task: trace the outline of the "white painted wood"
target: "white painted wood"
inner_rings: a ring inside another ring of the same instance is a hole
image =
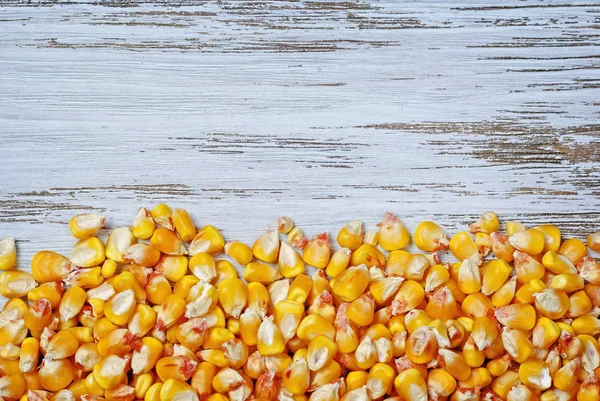
[[[189,209],[199,225],[210,223],[222,229],[226,238],[250,242],[281,214],[290,214],[309,236],[328,229],[333,235],[347,220],[361,218],[372,228],[387,209],[396,212],[412,230],[419,220],[434,218],[454,233],[487,209],[496,210],[504,220],[517,219],[527,223],[556,222],[566,234],[581,237],[600,228],[600,38],[597,30],[600,7],[592,1],[412,2],[358,2],[234,1],[157,4],[152,2],[4,1],[0,5],[0,237],[17,237],[20,267],[27,269],[34,252],[48,248],[67,254],[74,242],[66,224],[71,215],[92,210],[106,214],[108,227],[129,225],[138,207],[163,202]]]

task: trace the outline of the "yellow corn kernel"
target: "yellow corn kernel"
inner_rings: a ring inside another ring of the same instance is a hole
[[[164,303],[161,305],[157,314],[156,326],[158,330],[162,331],[171,326],[178,320],[183,316],[186,311],[186,305],[185,300],[180,297],[176,295],[168,295]]]
[[[595,285],[600,284],[600,262],[598,262],[594,259],[590,257],[585,257],[577,264],[577,268],[579,271],[579,276],[580,276],[587,281]]]
[[[409,334],[411,334],[421,326],[426,326],[434,320],[426,312],[419,309],[413,309],[406,313],[404,317],[404,323]]]
[[[201,399],[206,399],[209,395],[213,393],[212,381],[219,370],[216,366],[210,363],[206,362],[201,362],[197,367],[192,376],[191,380],[191,384],[192,388],[196,391]]]
[[[566,315],[567,317],[574,318],[582,316],[588,314],[592,309],[592,302],[584,290],[576,292],[569,297],[569,302],[570,304],[569,309]]]
[[[476,222],[469,225],[469,231],[472,233],[486,233],[490,234],[499,230],[499,223],[497,215],[492,211],[486,211]]]
[[[234,334],[229,330],[225,328],[214,327],[207,330],[205,339],[203,344],[203,348],[208,349],[222,349],[222,344],[235,338]]]
[[[14,238],[7,238],[0,241],[0,270],[4,271],[9,270],[13,268],[16,262],[16,246]]]
[[[40,332],[51,323],[53,319],[51,305],[49,301],[44,298],[42,298],[33,302],[32,304],[26,312],[23,317],[24,323],[29,330],[33,332]]]
[[[174,230],[175,229],[172,217],[172,213],[170,207],[165,204],[157,204],[151,211],[152,217],[157,224],[162,226],[170,230]]]
[[[346,376],[346,388],[348,392],[357,389],[366,385],[368,381],[369,377],[369,372],[361,371],[350,371]],[[377,386],[378,383],[375,380],[373,383],[373,387]],[[393,385],[393,379],[392,382]]]
[[[595,373],[594,375],[590,375],[582,382],[580,387],[577,393],[577,401],[591,401],[600,399],[600,379]]]
[[[334,278],[338,276],[347,269],[349,264],[352,251],[348,248],[341,248],[333,254],[329,262],[325,271],[327,275]]]
[[[281,331],[273,321],[272,318],[264,318],[258,329],[257,335],[257,350],[264,356],[276,355],[284,351],[285,347],[285,343]]]
[[[62,282],[49,282],[40,284],[39,286],[28,292],[27,297],[30,302],[33,302],[39,299],[44,298],[48,300],[52,308],[56,308],[59,306],[64,290],[64,286]]]
[[[505,373],[510,365],[511,359],[510,355],[508,353],[502,357],[497,359],[492,360],[487,363],[486,367],[492,376],[496,377],[501,375]]]
[[[133,387],[133,393],[136,399],[144,399],[145,395],[149,389],[153,384],[155,380],[153,373],[146,373],[140,375],[134,376],[134,380],[131,384]],[[119,395],[124,395],[123,392]]]
[[[378,236],[378,241],[382,248],[388,251],[391,251],[403,248],[410,242],[410,234],[404,225],[397,217],[397,216],[390,212],[386,212],[382,221],[376,225],[379,227]]]
[[[396,250],[389,253],[386,264],[386,272],[391,276],[404,276],[404,272],[408,263],[412,257],[412,254],[404,250]]]
[[[471,368],[463,356],[459,353],[451,350],[445,349],[439,349],[439,364],[445,371],[451,375],[454,379],[462,381],[467,380],[471,374]]]
[[[551,278],[549,285],[551,288],[564,291],[568,294],[575,292],[584,288],[584,282],[583,278],[576,274],[570,273],[562,273],[564,274],[559,274]]]
[[[442,285],[450,279],[450,274],[446,266],[441,264],[437,264],[430,267],[427,272],[425,282],[425,291],[430,292],[436,288]]]
[[[133,273],[129,271],[125,271],[115,277],[111,282],[113,290],[109,297],[105,297],[106,302],[116,292],[123,292],[127,290],[132,290],[137,301],[146,301],[146,295],[144,287],[147,283],[145,279],[143,285],[138,281]],[[106,293],[110,293],[110,288],[108,288]]]
[[[101,268],[100,272],[102,277],[106,278],[110,278],[114,275],[118,267],[117,262],[111,259],[106,259],[102,265]]]
[[[135,305],[135,310],[128,324],[128,329],[131,333],[140,338],[147,334],[155,326],[157,317],[156,313],[153,308],[148,305],[140,304]]]
[[[34,289],[37,285],[36,281],[32,275],[24,271],[10,270],[0,274],[0,294],[7,298],[18,298],[26,296],[28,292]]]
[[[485,355],[482,351],[478,349],[472,336],[469,336],[463,347],[463,356],[465,360],[470,367],[475,368],[483,365],[485,359]]]
[[[309,342],[307,352],[307,358],[308,368],[312,371],[316,371],[322,368],[331,361],[337,352],[337,344],[329,338],[323,335],[319,335],[312,338]]]
[[[87,392],[87,394],[94,395],[99,397],[104,395],[105,391],[96,381],[94,378],[93,372],[92,371],[85,379],[85,385]]]
[[[480,255],[476,253],[467,259],[464,260],[460,266],[457,280],[459,288],[464,294],[472,294],[481,291],[481,274],[478,267],[480,258]]]
[[[303,273],[305,269],[305,262],[297,251],[291,246],[285,242],[281,242],[278,259],[278,263],[279,269],[283,277],[290,278],[296,277],[299,274]],[[250,257],[253,255],[250,251]]]
[[[414,244],[420,249],[427,252],[434,252],[448,248],[449,244],[448,238],[443,229],[436,224],[430,221],[423,221],[417,227],[414,236]]]
[[[439,319],[444,322],[454,318],[458,310],[458,306],[451,291],[448,287],[443,286],[437,288],[430,297],[429,301],[425,309],[428,315],[435,319]]]
[[[587,250],[585,244],[580,240],[576,238],[572,238],[564,241],[558,249],[558,253],[565,256],[575,265],[582,259],[587,255]]]
[[[65,322],[77,316],[77,315],[81,310],[86,300],[87,295],[84,289],[80,287],[72,287],[66,291],[60,302],[59,307],[59,311],[60,321]]]
[[[109,355],[102,359],[93,369],[93,379],[102,389],[107,390],[116,388],[126,376],[126,369],[127,361],[124,359],[116,355]]]
[[[86,372],[91,372],[93,368],[103,357],[99,354],[97,344],[92,342],[81,345],[77,350],[74,358],[76,367]]]
[[[260,260],[267,263],[274,263],[277,259],[279,251],[280,245],[279,236],[277,231],[271,231],[264,234],[255,241],[252,247],[252,250],[255,257]]]
[[[491,235],[486,233],[480,232],[476,234],[475,235],[475,243],[478,249],[478,252],[484,256],[484,257],[488,255],[492,249],[492,242]]]
[[[219,300],[226,314],[238,318],[246,305],[246,303],[248,296],[248,290],[245,284],[240,279],[235,278],[225,280],[219,284],[218,288]]]
[[[535,326],[536,318],[536,310],[529,304],[519,303],[521,304],[511,304],[497,309],[494,313],[496,318],[502,325],[511,329],[525,331],[531,330]]]
[[[147,267],[155,265],[159,261],[160,257],[160,251],[153,246],[148,244],[141,243],[139,244],[135,244],[130,246],[127,250],[122,256],[122,258],[125,262]]]
[[[135,244],[137,241],[128,227],[120,227],[112,230],[109,235],[106,244],[105,251],[106,257],[120,263],[126,262],[124,261],[123,256],[127,251],[131,245]]]
[[[513,276],[506,281],[497,291],[495,291],[491,298],[492,304],[496,307],[501,307],[510,304],[515,296],[516,290],[516,277]]]
[[[39,341],[33,337],[29,337],[24,339],[21,345],[19,356],[19,366],[20,372],[25,373],[31,372],[37,368],[39,357]]]
[[[490,234],[491,242],[491,247],[492,251],[497,258],[503,260],[508,263],[512,261],[514,256],[513,255],[515,251],[514,247],[509,243],[509,239],[507,235],[498,232],[494,232]]]
[[[371,324],[373,320],[374,316],[375,306],[375,301],[373,297],[370,292],[367,292],[349,304],[347,311],[347,315],[349,320],[353,323],[361,327],[367,326]]]
[[[503,374],[497,377],[492,381],[491,385],[491,389],[503,399],[505,399],[508,393],[512,387],[519,383],[519,378],[518,373],[514,371],[508,370]]]
[[[26,383],[21,375],[8,375],[0,378],[0,394],[4,400],[16,400],[25,395],[26,389]]]
[[[290,230],[290,231],[287,236],[287,241],[290,245],[299,249],[303,249],[306,245],[308,242],[308,240],[303,233],[300,228],[296,227],[295,227]]]
[[[483,350],[482,351],[491,346],[498,337],[500,333],[497,324],[493,320],[486,316],[482,316],[476,318],[473,322],[471,330],[471,336],[473,339],[479,350]]]
[[[522,223],[514,221],[507,221],[505,225],[506,226],[505,228],[508,236],[510,236],[519,232],[521,232],[526,231],[526,227]]]
[[[337,241],[340,246],[347,248],[351,250],[355,250],[362,244],[363,240],[363,225],[361,221],[355,220],[350,222],[340,230],[337,236]]]
[[[153,220],[151,212],[145,208],[141,207],[138,211],[132,223],[131,231],[136,238],[146,240],[152,237],[156,227],[154,220]]]
[[[427,385],[429,392],[430,396],[437,397],[449,397],[455,390],[457,386],[455,378],[451,376],[448,372],[443,369],[437,368],[429,371],[427,379]]]
[[[354,266],[350,267],[337,277],[332,289],[334,294],[340,297],[344,302],[351,302],[359,297],[366,289],[369,283],[369,273],[367,267],[364,265]]]
[[[394,386],[399,396],[406,400],[428,400],[428,391],[426,382],[418,369],[412,368],[400,373],[394,380]]]
[[[467,296],[463,301],[461,305],[464,313],[470,317],[475,318],[482,316],[486,316],[493,311],[494,307],[491,301],[488,297],[481,293],[475,293]]]
[[[172,294],[172,289],[170,284],[166,278],[162,274],[155,272],[151,274],[147,284],[145,288],[146,294],[146,299],[152,304],[159,305],[163,303],[167,296]]]
[[[545,242],[543,250],[544,254],[549,251],[558,251],[561,244],[561,235],[560,231],[557,226],[553,225],[541,225],[533,228],[540,231],[544,234]]]
[[[214,254],[222,252],[224,248],[225,242],[224,238],[217,228],[211,225],[207,225],[197,232],[190,245],[189,250],[190,255],[194,255],[205,252],[210,254]]]
[[[247,287],[247,307],[255,310],[259,314],[261,318],[267,315],[269,308],[270,301],[270,297],[268,289],[262,284],[258,282],[250,282]]]
[[[194,389],[190,385],[183,381],[178,380],[171,378],[164,382],[160,390],[160,401],[183,400],[195,401],[199,401],[198,395]]]
[[[405,279],[418,281],[422,280],[425,274],[426,269],[428,269],[430,265],[428,260],[425,255],[419,254],[412,255],[404,268],[403,275]]]
[[[253,253],[251,248],[247,245],[239,241],[233,241],[225,243],[224,248],[226,254],[234,259],[237,263],[241,265],[245,265],[251,262],[253,258]]]
[[[75,398],[75,400],[77,400],[81,398],[85,395],[89,394],[89,393],[85,384],[85,380],[83,377],[82,379],[76,380],[71,383],[68,387],[68,390],[70,390]]]
[[[528,359],[532,354],[534,350],[534,345],[522,331],[518,330],[512,330],[505,327],[502,332],[502,343],[506,351],[516,362],[521,363]]]
[[[488,370],[483,367],[472,369],[471,374],[467,380],[463,381],[459,381],[458,387],[464,389],[480,389],[485,387],[491,384],[492,378]]]
[[[509,277],[512,271],[511,266],[506,262],[502,260],[493,260],[485,263],[482,268],[483,272],[482,286],[481,291],[486,295],[490,295],[497,291],[506,281]]]
[[[417,307],[424,299],[425,295],[424,290],[418,282],[411,280],[406,280],[401,285],[391,304],[391,308],[394,315],[405,313]]]
[[[196,285],[200,280],[196,276],[192,275],[186,275],[180,279],[175,285],[173,289],[173,294],[181,298],[185,299],[189,295],[190,289]]]
[[[369,284],[369,291],[378,305],[384,306],[390,303],[393,298],[398,291],[404,279],[400,277],[385,277],[378,279],[373,279]]]
[[[520,251],[524,252],[530,255],[536,255],[540,254],[544,250],[545,242],[545,236],[543,232],[538,229],[531,229],[523,231],[517,232],[511,235],[508,239],[509,243],[515,248]]]
[[[560,337],[561,331],[560,327],[553,321],[545,317],[538,318],[538,320],[533,330],[532,337],[532,342],[535,347],[539,348],[548,349]]]
[[[257,262],[252,262],[247,264],[245,268],[243,273],[244,279],[248,282],[258,282],[267,285],[273,282],[282,278],[282,276],[280,272],[272,266]]]
[[[140,345],[133,353],[131,360],[131,367],[134,374],[141,374],[149,372],[154,368],[163,355],[163,345],[160,341],[152,337],[143,337],[140,341]]]
[[[160,398],[160,394],[163,384],[164,383],[155,383],[150,386],[144,397],[144,401],[161,401]]]
[[[366,335],[359,344],[354,355],[354,360],[356,365],[359,369],[366,370],[372,367],[377,361],[377,350],[375,345],[371,338]]]
[[[302,258],[304,262],[314,267],[322,269],[326,267],[330,259],[330,247],[328,233],[321,233],[312,238],[303,249]]]
[[[594,335],[600,333],[600,320],[593,316],[587,315],[586,316],[576,317],[571,324],[574,330],[577,335],[583,334]]]
[[[405,351],[407,357],[416,364],[425,364],[430,362],[438,352],[438,345],[433,330],[426,326],[422,326],[411,333],[406,342]]]
[[[534,279],[529,282],[523,285],[516,293],[515,298],[518,302],[522,303],[533,304],[535,301],[533,294],[542,291],[545,287],[544,283],[538,279]]]
[[[449,243],[449,248],[451,252],[456,258],[460,260],[464,260],[468,258],[473,254],[478,252],[478,248],[470,234],[464,231],[460,232],[453,236]]]
[[[356,377],[352,378],[348,374],[347,379],[347,385],[349,388],[351,383],[353,388],[348,391],[351,391],[362,386],[366,385],[372,399],[383,397],[392,387],[396,375],[392,367],[384,363],[376,363],[370,370],[366,377],[358,372],[350,372],[353,373],[359,373]],[[359,386],[356,384],[362,384]]]
[[[596,252],[600,252],[600,230],[599,232],[591,233],[587,236],[586,242],[588,247],[594,251]],[[572,262],[575,263],[577,262]]]
[[[539,360],[532,359],[525,361],[519,366],[518,375],[521,382],[525,385],[533,389],[541,390],[545,390],[551,387],[552,383],[552,378],[547,364]]]
[[[279,328],[285,341],[287,341],[293,338],[304,316],[304,309],[303,305],[294,301],[286,300],[280,302],[275,306],[274,321]]]
[[[60,359],[67,358],[75,354],[79,346],[78,338],[74,334],[67,330],[62,330],[55,334],[51,339],[46,348],[45,359]]]
[[[69,222],[69,228],[73,236],[79,240],[88,238],[96,234],[97,231],[104,226],[105,218],[104,216],[96,214],[87,213],[73,216]]]
[[[77,286],[88,289],[97,287],[105,280],[101,273],[102,268],[98,266],[98,267],[79,269],[74,270],[69,274],[65,280],[65,283],[72,286]]]
[[[446,327],[450,344],[450,348],[454,348],[462,344],[466,337],[466,330],[464,326],[457,320],[449,320],[444,323]],[[462,319],[470,319],[466,317]]]
[[[579,384],[576,380],[572,379],[577,376],[581,367],[581,358],[576,358],[572,360],[565,363],[565,365],[556,372],[553,378],[553,384],[557,389],[568,392],[574,390]]]
[[[555,251],[549,251],[544,254],[542,259],[542,263],[545,268],[549,271],[555,274],[559,275],[565,273],[570,273],[575,274],[577,271],[570,259],[565,256],[560,254]]]
[[[155,249],[166,254],[171,255],[184,255],[188,253],[185,247],[182,242],[182,239],[175,234],[176,233],[164,227],[160,227],[155,230],[150,239],[150,242]]]
[[[193,240],[196,235],[196,229],[192,220],[188,213],[185,209],[181,209],[175,208],[172,212],[172,220],[174,224],[175,228],[181,239],[185,242],[189,242]]]
[[[297,332],[297,336],[301,339],[305,341],[309,341],[318,335],[324,335],[331,339],[335,339],[335,334],[336,334],[334,326],[328,321],[319,315],[314,314],[312,315],[308,315],[302,319],[298,328]]]
[[[105,259],[105,247],[101,240],[97,237],[91,237],[79,241],[74,245],[70,254],[70,262],[75,265],[82,267],[91,267],[99,265],[103,263]]]
[[[350,266],[358,266],[362,264],[366,265],[367,267],[371,267],[375,266],[380,268],[386,265],[386,259],[383,253],[379,249],[372,245],[364,243],[351,253]]]
[[[290,300],[303,304],[307,299],[309,295],[312,288],[312,279],[308,275],[304,274],[300,274],[296,276],[290,285],[287,298]]]
[[[235,389],[242,385],[244,382],[244,378],[236,371],[230,368],[223,368],[215,375],[212,381],[212,385],[215,391],[219,393],[225,393]]]
[[[73,365],[69,359],[64,359],[56,360],[46,359],[39,368],[38,375],[39,380],[44,389],[54,392],[64,389],[73,381],[74,375],[74,369]]]
[[[195,254],[190,260],[189,263],[189,268],[192,273],[201,280],[206,282],[210,282],[217,276],[216,265],[215,261],[211,254],[204,252]]]
[[[286,216],[279,216],[277,220],[277,229],[279,233],[284,234],[288,234],[294,227],[294,222],[290,217]]]
[[[116,294],[107,301],[104,308],[105,315],[113,324],[122,326],[128,323],[134,315],[136,306],[136,302],[133,290],[127,290]]]
[[[158,360],[155,367],[156,372],[160,380],[164,382],[170,379],[176,379],[182,381],[187,381],[192,375],[197,365],[197,362],[186,356],[167,356]]]
[[[558,319],[564,316],[569,309],[570,303],[568,295],[563,290],[545,289],[532,295],[535,300],[535,308],[537,312],[544,316],[554,320]]]

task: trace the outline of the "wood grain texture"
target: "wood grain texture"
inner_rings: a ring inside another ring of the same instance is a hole
[[[1,1],[0,7],[0,237],[17,237],[20,267],[27,269],[34,251],[51,249],[67,254],[73,244],[66,223],[72,214],[88,211],[105,212],[109,228],[129,224],[139,206],[166,202],[189,209],[199,225],[216,224],[228,239],[252,240],[281,214],[292,215],[309,236],[326,229],[334,234],[345,221],[361,217],[371,229],[387,209],[395,212],[413,229],[418,221],[434,218],[454,233],[488,208],[497,211],[504,220],[517,219],[527,223],[556,222],[566,235],[583,237],[600,226],[600,7],[597,2],[517,0],[459,2],[197,1],[183,2],[123,1]]]

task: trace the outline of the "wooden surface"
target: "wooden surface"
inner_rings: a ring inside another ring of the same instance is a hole
[[[557,223],[566,235],[583,236],[600,229],[600,6],[597,1],[560,1],[436,2],[192,1],[183,3],[135,1],[2,1],[0,10],[0,237],[17,237],[20,267],[27,268],[34,251],[47,248],[68,254],[73,242],[66,224],[71,215],[92,210],[106,214],[108,227],[129,225],[138,207],[163,202],[189,209],[198,224],[215,223],[228,239],[252,240],[283,214],[291,215],[309,236],[328,229],[333,235],[346,220],[361,218],[371,229],[387,209],[397,213],[412,230],[420,220],[434,218],[453,233],[490,208],[504,219]]]

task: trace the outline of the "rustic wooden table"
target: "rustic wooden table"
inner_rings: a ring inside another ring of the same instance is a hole
[[[72,214],[93,211],[106,214],[108,227],[129,225],[139,206],[164,202],[189,209],[199,225],[216,224],[228,239],[252,240],[284,213],[293,217],[309,236],[325,230],[335,233],[346,220],[361,218],[372,228],[387,209],[397,213],[411,229],[421,220],[433,218],[453,233],[489,208],[505,219],[557,223],[566,235],[584,236],[600,227],[600,5],[597,1],[517,0],[459,2],[333,1],[194,1],[176,2],[126,1],[2,1],[0,7],[0,237],[14,236],[18,240],[19,266],[26,269],[35,250],[52,249],[67,254],[74,242],[66,224]]]

